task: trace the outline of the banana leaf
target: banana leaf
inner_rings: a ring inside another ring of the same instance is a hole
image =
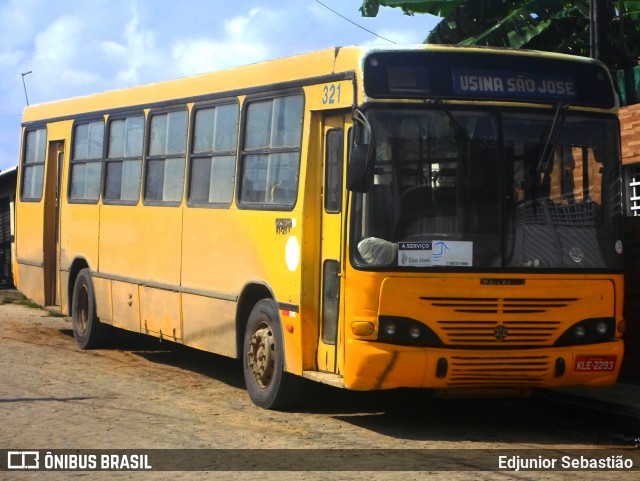
[[[425,39],[425,43],[498,46],[513,48],[527,48],[568,53],[586,56],[590,55],[589,15],[591,2],[599,2],[601,26],[605,45],[601,45],[602,59],[611,69],[624,69],[638,64],[640,53],[640,0],[618,0],[610,3],[604,0],[383,0],[363,0],[361,11],[364,16],[376,16],[380,7],[401,8],[405,14],[424,13],[440,16],[441,20]]]
[[[461,1],[457,0],[435,0],[431,1],[419,0],[364,0],[359,12],[365,17],[376,17],[380,6],[389,7],[401,8],[405,14],[410,15],[417,13],[429,14],[441,17],[445,17],[451,13]]]

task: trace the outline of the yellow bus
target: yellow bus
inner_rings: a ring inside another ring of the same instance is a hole
[[[293,406],[300,399],[306,379],[354,390],[429,388],[446,395],[524,394],[534,388],[576,385],[603,386],[615,383],[623,357],[623,274],[618,103],[609,74],[601,64],[588,59],[535,52],[435,46],[399,48],[336,48],[202,75],[27,107],[24,113],[16,211],[16,285],[26,296],[72,317],[74,336],[82,350],[99,345],[113,326],[242,360],[249,395],[255,404],[272,410]]]

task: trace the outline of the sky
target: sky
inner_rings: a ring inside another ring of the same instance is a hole
[[[55,0],[0,0],[0,171],[18,164],[22,112],[27,103],[35,104],[187,76],[336,46],[382,44],[391,44],[375,34],[399,44],[421,43],[440,19],[429,15],[405,16],[400,9],[381,7],[377,18],[362,18],[358,10],[362,0],[322,0],[322,3],[363,28],[353,25],[314,0]]]

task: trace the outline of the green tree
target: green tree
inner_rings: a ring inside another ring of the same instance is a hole
[[[435,15],[443,18],[427,37],[424,43],[472,45],[480,45],[553,51],[597,58],[605,63],[611,70],[628,69],[637,65],[640,52],[640,1],[580,0],[379,0],[364,0],[360,10],[363,16],[376,16],[380,6],[402,8],[405,14],[426,13]]]

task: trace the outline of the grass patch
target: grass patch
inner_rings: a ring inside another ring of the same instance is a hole
[[[29,308],[41,310],[45,310],[42,306],[28,299],[3,299],[1,303],[2,305],[7,304],[11,304],[24,306]],[[48,311],[50,317],[67,317],[59,313]]]
[[[4,302],[6,303],[10,303],[32,308],[37,309],[39,309],[43,308],[39,305],[32,301],[27,299],[22,299],[24,300],[8,300]]]
[[[0,305],[10,304],[19,305],[34,309],[48,311],[48,317],[66,318],[67,316],[58,312],[53,311],[46,309],[42,306],[28,299],[3,299],[0,303]]]

